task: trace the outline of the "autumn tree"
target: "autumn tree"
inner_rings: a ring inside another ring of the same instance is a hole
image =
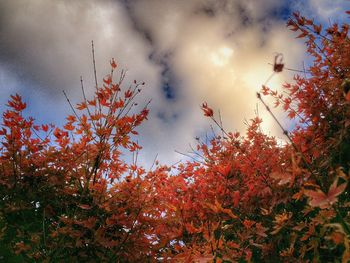
[[[173,168],[156,163],[149,172],[139,166],[136,161],[126,162],[121,156],[127,152],[136,157],[141,147],[135,139],[137,127],[148,117],[147,104],[139,109],[135,100],[144,85],[136,81],[127,89],[123,84],[125,75],[123,70],[115,82],[116,61],[111,60],[111,71],[100,86],[95,78],[95,95],[91,100],[86,98],[84,86],[81,80],[83,101],[74,107],[65,93],[72,112],[63,128],[52,125],[36,125],[34,119],[23,115],[26,105],[18,94],[11,97],[3,116],[0,132],[1,141],[0,156],[0,254],[5,261],[18,262],[56,261],[117,262],[270,262],[348,262],[350,258],[349,194],[350,158],[350,89],[349,24],[334,24],[326,29],[297,13],[287,22],[290,29],[298,33],[297,37],[305,39],[308,53],[313,60],[302,75],[296,75],[293,83],[286,83],[281,94],[265,84],[257,95],[258,100],[275,119],[285,135],[286,144],[279,146],[275,138],[260,132],[261,118],[252,119],[245,134],[233,133],[224,130],[215,117],[214,111],[205,103],[201,106],[205,114],[220,128],[220,135],[215,135],[209,144],[199,141],[195,152],[197,160],[181,163]],[[284,129],[263,97],[270,95],[297,124],[291,132]],[[285,69],[280,57],[276,57],[273,67],[275,74]]]
[[[113,78],[118,64],[112,59],[110,73],[104,78],[101,86],[96,83],[95,96],[90,101],[86,98],[82,79],[83,101],[74,108],[66,94],[68,103],[71,107],[72,115],[67,116],[67,121],[62,129],[53,125],[36,125],[33,118],[27,118],[23,115],[26,105],[19,95],[12,96],[8,104],[9,109],[4,112],[2,126],[0,133],[1,138],[0,217],[1,238],[0,247],[1,255],[5,261],[72,261],[101,262],[121,260],[134,262],[154,259],[160,242],[153,233],[160,223],[163,205],[157,196],[154,186],[161,178],[162,168],[157,169],[153,172],[147,172],[135,162],[126,163],[121,156],[129,152],[135,156],[141,148],[131,137],[138,135],[135,129],[148,117],[147,103],[138,113],[134,110],[137,105],[135,98],[141,91],[144,84],[135,81],[127,90],[123,86],[125,71],[120,73],[119,79],[115,82]]]
[[[276,126],[280,126],[288,143],[283,146],[278,146],[275,138],[264,135],[259,128],[260,118],[253,119],[245,135],[227,133],[214,117],[214,112],[205,102],[202,107],[205,116],[210,117],[223,133],[212,140],[210,144],[200,143],[195,154],[198,160],[179,165],[180,175],[187,183],[176,200],[177,207],[183,232],[173,244],[172,252],[176,259],[186,262],[232,262],[241,261],[254,262],[267,261],[346,262],[350,261],[349,234],[349,190],[350,137],[349,54],[348,24],[335,24],[325,30],[319,25],[295,12],[293,19],[288,20],[288,28],[299,33],[297,37],[305,39],[307,50],[313,61],[303,75],[296,75],[293,83],[286,83],[281,94],[264,84],[257,97],[276,121]],[[273,96],[276,106],[280,105],[297,124],[292,131],[286,131],[264,100],[263,95]],[[284,65],[277,57],[273,66],[274,73],[282,72]]]

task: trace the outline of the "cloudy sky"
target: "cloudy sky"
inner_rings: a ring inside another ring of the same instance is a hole
[[[83,76],[87,93],[91,95],[93,91],[93,75],[91,59],[91,39],[95,42],[98,78],[102,79],[108,72],[110,58],[115,57],[120,68],[127,69],[126,85],[134,79],[146,82],[146,87],[138,100],[140,104],[152,99],[149,121],[139,129],[141,135],[139,139],[144,148],[140,158],[142,163],[148,165],[157,153],[159,160],[168,164],[184,158],[174,150],[184,152],[190,150],[189,144],[195,145],[195,137],[203,137],[210,132],[210,121],[204,117],[200,109],[201,103],[205,101],[216,111],[221,110],[224,128],[230,131],[245,131],[244,121],[254,117],[257,110],[264,121],[264,131],[282,138],[281,133],[254,96],[271,72],[271,62],[276,53],[282,53],[287,67],[301,69],[304,62],[308,62],[302,42],[295,39],[296,35],[286,29],[285,23],[292,12],[298,11],[326,25],[330,22],[341,22],[347,19],[343,12],[350,9],[349,1],[343,0],[218,0],[59,0],[0,0],[0,111],[4,111],[4,106],[10,94],[20,93],[29,105],[28,113],[40,122],[63,124],[65,115],[72,114],[61,90],[65,90],[73,102],[79,102],[82,98],[79,79]],[[268,84],[277,90],[283,82],[292,79],[294,73],[286,71],[274,77]],[[291,126],[281,113],[276,113],[287,128]]]

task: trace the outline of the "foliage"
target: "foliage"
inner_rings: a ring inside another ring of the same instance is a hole
[[[306,41],[307,50],[314,61],[304,75],[296,75],[293,84],[286,83],[282,94],[264,85],[257,97],[273,116],[272,111],[264,101],[263,95],[273,96],[276,106],[280,105],[297,124],[293,131],[288,132],[280,125],[289,142],[280,146],[274,137],[266,136],[260,129],[261,118],[252,119],[245,135],[226,132],[216,120],[214,112],[205,102],[202,107],[205,116],[209,117],[220,127],[222,134],[213,138],[209,144],[199,142],[195,153],[199,160],[179,164],[175,175],[169,173],[170,167],[157,165],[147,172],[134,161],[128,163],[120,156],[127,151],[136,156],[141,148],[133,138],[137,135],[136,128],[148,117],[147,105],[135,114],[135,98],[141,91],[143,84],[135,81],[129,89],[123,89],[124,72],[116,83],[112,76],[117,67],[116,61],[111,60],[111,73],[104,78],[101,88],[97,84],[93,100],[85,99],[72,112],[63,128],[52,125],[36,125],[33,118],[24,117],[25,104],[19,95],[12,96],[8,104],[9,109],[4,113],[1,130],[0,179],[0,254],[5,261],[18,262],[54,261],[115,262],[152,262],[156,261],[189,262],[300,262],[350,262],[350,195],[349,181],[350,171],[350,118],[349,71],[350,67],[348,25],[333,25],[324,31],[321,26],[296,13],[287,25]],[[275,73],[281,72],[284,66],[278,54],[273,68]]]

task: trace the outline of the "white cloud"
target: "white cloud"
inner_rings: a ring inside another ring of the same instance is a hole
[[[320,23],[324,23],[327,27],[329,24],[329,22],[342,22],[348,18],[348,15],[344,12],[350,9],[350,1],[346,0],[313,0],[303,1],[297,0],[293,5],[295,10],[298,10],[303,15],[311,18]]]
[[[121,67],[128,69],[127,83],[135,78],[147,84],[139,103],[153,97],[149,121],[142,126],[140,140],[144,150],[139,159],[149,166],[157,152],[161,161],[171,163],[182,157],[175,153],[175,149],[184,152],[189,149],[188,143],[194,143],[195,136],[205,134],[210,124],[209,120],[204,117],[200,109],[201,103],[205,101],[216,110],[220,109],[226,129],[244,131],[244,120],[254,117],[257,101],[255,93],[270,74],[272,70],[269,64],[277,51],[283,53],[285,61],[289,67],[300,68],[303,60],[304,48],[285,27],[284,22],[275,17],[270,17],[274,10],[282,8],[284,2],[279,0],[257,1],[224,1],[204,0],[182,1],[159,0],[135,1],[70,1],[66,0],[56,1],[38,0],[29,2],[24,0],[5,0],[0,3],[2,22],[0,26],[1,64],[0,72],[3,82],[11,77],[19,90],[25,94],[35,105],[31,107],[34,114],[38,114],[41,108],[40,101],[46,102],[45,115],[49,121],[70,111],[61,91],[65,89],[74,101],[78,102],[81,98],[79,78],[83,74],[88,95],[93,92],[93,79],[90,43],[91,39],[95,41],[98,74],[100,79],[107,73],[110,58],[115,57]],[[259,113],[264,119],[264,130],[282,136],[276,125],[260,105]],[[166,78],[170,78],[170,83],[174,89],[176,100],[166,100],[161,88],[162,83]],[[276,76],[269,84],[277,89],[284,80],[290,80],[292,75],[288,71]],[[308,10],[316,10],[314,14],[324,17],[328,15],[322,7],[314,8],[316,1],[310,0],[307,5],[302,5]],[[328,11],[340,8],[322,4]],[[165,69],[171,72],[171,77],[164,74]],[[277,113],[280,119],[284,118],[281,113]]]

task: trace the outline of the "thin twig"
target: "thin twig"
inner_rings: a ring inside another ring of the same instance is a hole
[[[285,129],[284,128],[277,118],[272,112],[270,108],[265,102],[262,98],[260,93],[258,91],[257,93],[256,92],[257,96],[257,97],[262,103],[264,105],[266,109],[270,114],[279,126],[283,132],[284,135],[286,136],[293,146],[295,146],[290,136],[289,135],[287,130]]]
[[[94,44],[93,40],[91,41],[92,45],[92,52],[93,66],[94,74],[95,86],[97,92],[98,90],[98,86],[97,75],[96,64],[95,57]]]
[[[88,103],[86,98],[85,91],[83,83],[83,79],[82,76],[80,76],[81,88],[85,104],[86,104],[87,111],[91,120],[92,123],[95,129],[96,131],[97,129],[95,125],[95,122],[93,120],[92,115],[90,111]]]
[[[265,87],[267,84],[273,76],[274,76],[275,72],[272,72],[272,73],[267,79],[264,84]],[[268,63],[272,65],[274,64]]]
[[[80,119],[80,118],[76,112],[73,106],[72,107],[72,102],[71,104],[70,100],[67,95],[65,91],[63,89],[62,91],[68,103],[74,114],[77,118],[79,121]]]
[[[200,163],[206,166],[208,165],[204,162],[199,160],[198,160],[189,154],[183,153],[176,150],[174,151],[179,154],[180,154],[189,158],[190,158],[196,162]]]
[[[305,69],[303,70],[299,70],[291,68],[285,67],[284,65],[284,69],[290,71],[302,73],[307,73],[311,74],[311,71],[306,71]],[[265,83],[267,83],[271,78],[271,76],[270,76]],[[268,63],[269,65],[273,65],[272,63]]]
[[[155,157],[150,168],[151,171],[156,162],[158,156],[158,152],[155,156]]]
[[[91,41],[92,45],[92,52],[93,66],[94,76],[95,84],[96,94],[98,97],[98,88],[97,73],[96,66],[95,55],[94,44],[93,40]],[[99,108],[99,112],[101,115],[101,106],[99,98],[97,99]]]
[[[219,117],[220,127],[222,127],[222,130],[224,130],[223,125],[222,118],[220,110],[218,110]],[[224,132],[222,132],[222,137],[224,137]]]
[[[266,109],[270,114],[282,130],[284,135],[287,137],[292,146],[295,150],[295,151],[299,153],[307,169],[314,178],[319,185],[321,185],[319,180],[315,174],[312,170],[310,165],[308,161],[306,159],[303,153],[298,148],[292,140],[287,130],[285,130],[281,123],[279,121],[273,113],[268,106],[263,100],[261,97],[260,93],[257,92],[257,96],[260,101],[262,102]]]

